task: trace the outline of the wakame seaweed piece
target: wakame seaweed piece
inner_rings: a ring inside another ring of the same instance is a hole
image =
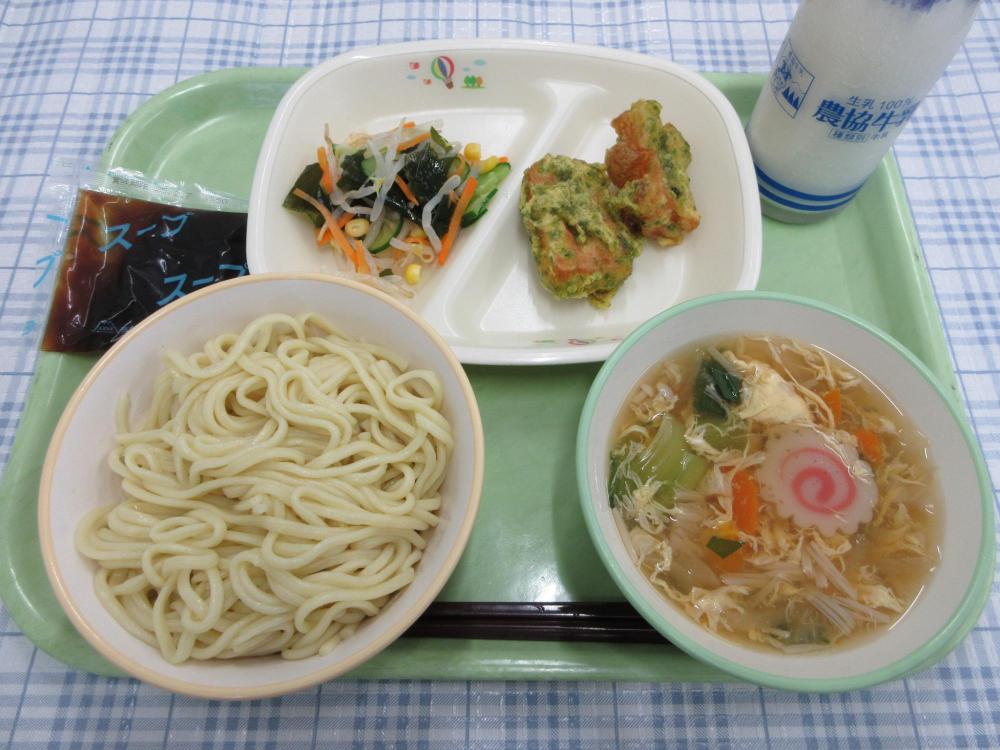
[[[405,161],[401,173],[421,207],[436,195],[448,178],[448,171],[451,164],[451,158],[444,159],[439,157],[431,147],[430,142],[426,141],[405,155]]]
[[[725,558],[739,550],[743,546],[743,542],[737,540],[733,540],[715,536],[711,536],[706,545],[711,551],[721,558]]]
[[[366,154],[365,149],[359,149],[343,156],[340,160],[342,175],[338,183],[338,187],[345,192],[358,189],[369,181],[374,159]],[[394,209],[413,221],[419,224],[421,219],[419,206],[415,207],[411,205],[402,192],[398,185],[393,184],[387,194],[385,202],[387,207]],[[371,205],[374,201],[374,196],[361,200],[363,204]]]
[[[287,209],[307,215],[317,228],[324,224],[324,219],[316,208],[300,197],[293,193],[297,189],[327,205],[327,197],[320,185],[322,177],[322,169],[318,163],[314,163],[307,166],[300,175],[284,200],[282,205]]]
[[[742,379],[725,368],[721,363],[710,357],[705,357],[700,366],[694,383],[694,408],[702,415],[724,419],[728,416],[728,404],[739,404],[741,399],[740,391],[742,383]]]
[[[446,198],[443,198],[432,211],[431,224],[438,236],[441,237],[447,232],[454,209],[454,205]]]
[[[345,155],[340,161],[341,176],[337,184],[340,189],[344,191],[356,190],[361,187],[369,180],[369,176],[364,167],[365,157],[364,149],[359,149]]]
[[[419,204],[415,205],[410,203],[398,185],[394,184],[387,193],[385,201],[385,206],[398,212],[415,223],[419,225],[421,221],[421,209]]]
[[[397,185],[393,185],[387,194],[385,202],[386,207],[399,212],[419,226],[422,225],[422,204],[411,204]],[[447,229],[453,209],[452,204],[445,198],[433,209],[431,222],[433,227],[440,237]]]
[[[425,142],[404,154],[404,164],[399,174],[400,178],[406,182],[418,202],[415,206],[404,194],[398,184],[393,184],[386,195],[385,205],[399,212],[418,225],[422,225],[422,210],[424,205],[435,196],[448,177],[448,170],[453,158],[440,159],[430,147],[430,142]],[[452,204],[446,199],[442,199],[432,213],[432,226],[440,236],[447,230],[453,209]],[[354,168],[349,161],[354,154],[346,156],[343,162],[348,162],[344,169]],[[345,187],[343,180],[338,185]],[[355,178],[358,173],[354,170]]]

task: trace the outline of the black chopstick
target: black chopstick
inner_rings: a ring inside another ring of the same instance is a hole
[[[623,602],[553,602],[533,603],[511,602],[434,602],[404,635],[411,637],[520,640],[634,643],[669,643],[656,631],[628,604]]]

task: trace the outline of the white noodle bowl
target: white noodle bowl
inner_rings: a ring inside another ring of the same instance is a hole
[[[125,500],[91,511],[79,524],[75,540],[82,554],[99,562],[95,586],[99,598],[125,630],[157,648],[169,662],[278,653],[292,659],[327,653],[411,581],[425,545],[423,533],[436,525],[447,459],[453,447],[451,428],[441,412],[443,395],[440,378],[429,370],[408,370],[406,362],[390,351],[342,336],[322,316],[272,314],[256,319],[239,334],[220,335],[191,356],[168,353],[168,371],[158,380],[150,409],[139,425],[130,430],[124,409],[119,410],[117,441],[109,465],[121,480]]]

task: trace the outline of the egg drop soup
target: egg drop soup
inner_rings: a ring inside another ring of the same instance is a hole
[[[791,340],[763,335],[700,342],[654,366],[630,394],[617,419],[610,454],[609,493],[613,514],[630,557],[650,582],[692,619],[722,637],[788,653],[825,649],[891,626],[913,604],[940,559],[941,499],[926,439],[880,389],[857,370],[823,350]]]

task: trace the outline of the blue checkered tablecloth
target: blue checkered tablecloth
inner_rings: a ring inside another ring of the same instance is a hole
[[[34,366],[31,321],[43,320],[47,297],[34,286],[51,250],[44,186],[58,160],[93,161],[124,118],[150,96],[181,79],[206,71],[235,66],[310,65],[359,45],[448,37],[525,37],[620,47],[669,58],[699,70],[764,72],[780,43],[796,5],[793,0],[552,0],[489,1],[355,0],[37,0],[0,4],[0,465],[7,460]],[[299,694],[270,700],[228,704],[176,697],[132,680],[103,679],[69,670],[35,648],[0,608],[0,746],[200,748],[257,745],[279,748],[338,747],[644,747],[654,744],[682,747],[1000,747],[1000,594],[995,587],[991,603],[969,638],[940,665],[922,674],[871,690],[831,696],[786,694],[744,685],[522,682],[332,682]],[[965,398],[996,484],[1000,485],[1000,226],[995,207],[1000,181],[1000,2],[986,0],[964,46],[895,146]]]

